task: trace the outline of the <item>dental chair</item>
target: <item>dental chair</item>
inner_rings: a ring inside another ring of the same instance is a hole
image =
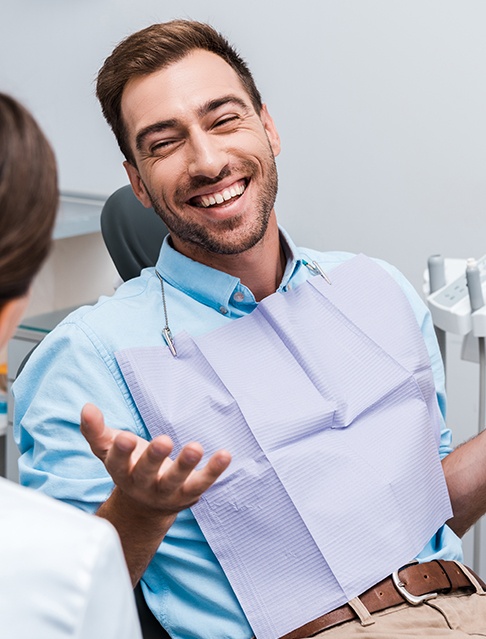
[[[142,269],[151,266],[155,266],[163,239],[168,232],[167,227],[152,208],[145,208],[135,196],[130,185],[119,188],[107,199],[102,209],[101,216],[101,231],[104,242],[118,272],[124,282],[139,275]]]
[[[154,266],[157,260],[162,242],[169,231],[160,218],[153,210],[145,208],[135,196],[130,185],[118,189],[106,200],[101,213],[101,231],[104,242],[118,272],[124,282],[139,275],[142,269],[150,266]],[[143,639],[171,639],[168,634],[159,623],[146,604],[140,584],[133,589],[142,630]]]

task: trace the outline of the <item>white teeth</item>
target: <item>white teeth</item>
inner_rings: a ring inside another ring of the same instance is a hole
[[[201,199],[201,203],[203,207],[208,207],[215,204],[216,203],[216,199],[212,196],[202,196]]]
[[[243,183],[239,185],[230,187],[229,189],[225,189],[224,191],[209,195],[205,195],[201,196],[200,203],[202,206],[206,208],[215,204],[220,204],[233,198],[244,193],[246,187]]]

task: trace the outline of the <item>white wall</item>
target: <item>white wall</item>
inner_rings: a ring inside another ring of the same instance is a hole
[[[96,72],[116,42],[128,34],[151,23],[177,17],[189,17],[211,22],[235,43],[249,63],[282,136],[283,150],[279,159],[280,189],[277,209],[280,219],[299,243],[315,247],[360,251],[393,261],[419,289],[427,257],[434,252],[456,257],[483,256],[486,246],[486,3],[481,0],[310,0],[270,2],[251,0],[239,3],[216,0],[0,0],[0,89],[14,93],[34,111],[56,147],[63,189],[107,194],[126,181],[117,147],[93,97]],[[475,427],[477,406],[465,401],[461,381],[471,374],[464,375],[456,357],[451,392],[451,412],[456,429],[456,440],[461,440]]]

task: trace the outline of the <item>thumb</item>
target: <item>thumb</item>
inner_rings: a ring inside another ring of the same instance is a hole
[[[88,442],[94,454],[103,460],[113,442],[114,434],[111,428],[106,427],[103,415],[101,411],[97,406],[88,403],[83,408],[81,412],[80,431]]]

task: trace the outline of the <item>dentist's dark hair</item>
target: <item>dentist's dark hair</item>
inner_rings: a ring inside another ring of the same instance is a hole
[[[0,297],[0,307],[9,300],[21,297],[27,293],[35,275],[49,253],[58,202],[57,170],[54,154],[50,145],[33,116],[15,99],[0,92]]]
[[[97,96],[100,102],[104,116],[116,136],[120,149],[127,160],[135,166],[134,157],[127,138],[127,134],[121,111],[122,94],[126,85],[131,79],[152,73],[180,60],[195,50],[202,49],[218,55],[234,69],[248,94],[257,113],[261,112],[262,100],[247,64],[225,37],[208,24],[187,20],[175,20],[166,23],[154,24],[129,36],[118,45],[104,63],[98,74],[97,85]]]

